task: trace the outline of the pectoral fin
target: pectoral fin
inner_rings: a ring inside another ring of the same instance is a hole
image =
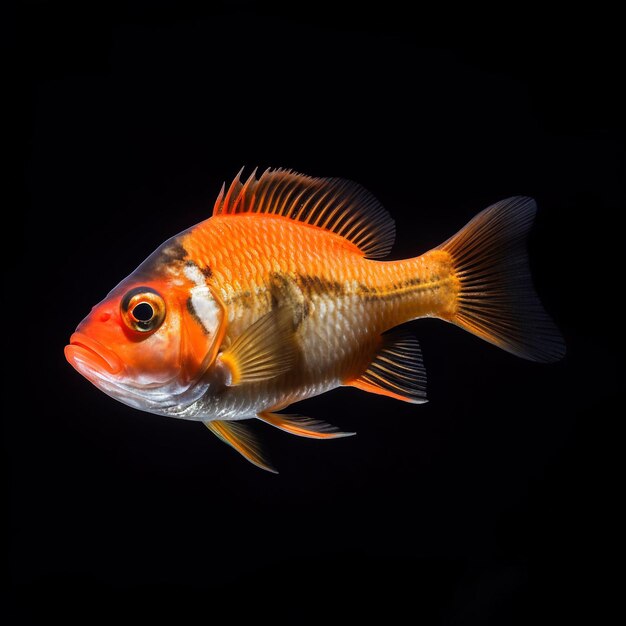
[[[231,373],[231,385],[261,381],[275,377],[289,370],[295,358],[295,347],[293,321],[293,312],[288,306],[270,312],[253,323],[246,331],[236,338],[230,347],[218,357]]]
[[[263,412],[258,414],[259,419],[275,427],[294,435],[311,438],[320,439],[331,439],[355,435],[357,433],[351,432],[342,432],[336,427],[323,421],[303,416],[295,415],[278,414],[269,412]]]
[[[372,362],[361,376],[344,384],[356,387],[365,391],[390,397],[412,403],[426,403],[426,373],[422,362],[421,353],[417,340],[411,335],[403,331],[395,331],[381,337],[382,343]]]
[[[259,444],[252,432],[240,421],[208,421],[204,423],[206,427],[224,442],[231,446],[249,461],[258,467],[273,473],[279,473],[269,463],[265,457]]]

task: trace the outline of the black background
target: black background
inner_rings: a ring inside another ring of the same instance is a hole
[[[383,9],[339,12],[334,4],[221,4],[202,9],[189,3],[135,2],[120,4],[30,2],[20,5],[15,30],[7,33],[25,161],[24,231],[8,267],[12,296],[4,327],[14,367],[5,392],[5,450],[9,468],[8,588],[14,623],[43,623],[56,616],[70,623],[119,622],[127,618],[187,624],[258,616],[297,623],[306,617],[358,619],[366,615],[388,623],[465,624],[525,624],[595,616],[618,589],[610,574],[616,506],[618,395],[624,385],[617,345],[620,335],[618,256],[625,184],[618,47],[611,45],[611,17],[547,25],[545,33],[519,23],[519,16],[494,16],[501,25],[475,34],[480,46],[435,48],[428,18],[417,19],[392,2]],[[440,243],[488,204],[517,193],[536,197],[540,209],[530,242],[532,268],[540,296],[567,338],[568,357],[554,366],[521,361],[449,325],[429,319],[410,324],[421,342],[429,377],[429,405],[414,406],[344,388],[302,403],[296,410],[358,432],[356,437],[326,443],[304,440],[258,425],[279,476],[255,469],[199,425],[131,410],[97,391],[65,362],[62,349],[78,321],[163,240],[208,216],[219,187],[242,167],[286,166],[312,175],[350,177],[372,190],[397,220],[398,234],[391,258],[414,256]]]

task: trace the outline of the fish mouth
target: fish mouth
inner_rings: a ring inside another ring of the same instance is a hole
[[[117,374],[123,369],[123,363],[119,357],[112,351],[99,342],[84,334],[76,331],[70,338],[70,344],[65,347],[64,351],[66,358],[70,364],[78,370],[85,368],[99,372],[105,371],[110,374]]]

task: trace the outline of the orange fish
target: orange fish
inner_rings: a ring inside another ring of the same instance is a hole
[[[160,415],[199,421],[255,465],[274,472],[243,421],[254,417],[294,435],[323,439],[352,435],[319,420],[278,412],[298,401],[346,385],[411,403],[426,402],[426,378],[418,342],[407,329],[390,330],[410,320],[430,316],[451,322],[520,357],[543,362],[559,360],[566,351],[561,336],[539,302],[532,285],[524,244],[537,208],[531,198],[515,197],[491,205],[443,244],[418,257],[396,261],[380,261],[391,249],[395,234],[394,221],[376,199],[358,184],[337,178],[314,178],[281,169],[265,171],[257,180],[256,171],[243,183],[239,176],[218,197],[211,217],[167,241],[94,307],[77,328],[64,352],[75,369],[108,395],[132,407]]]

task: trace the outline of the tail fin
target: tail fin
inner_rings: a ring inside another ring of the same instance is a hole
[[[554,362],[565,355],[565,344],[558,330],[543,308],[533,287],[527,259],[526,239],[536,212],[536,203],[532,198],[514,197],[495,204],[481,212],[460,231],[438,248],[450,254],[459,287],[455,312],[449,320],[480,337],[516,355],[533,361]]]

